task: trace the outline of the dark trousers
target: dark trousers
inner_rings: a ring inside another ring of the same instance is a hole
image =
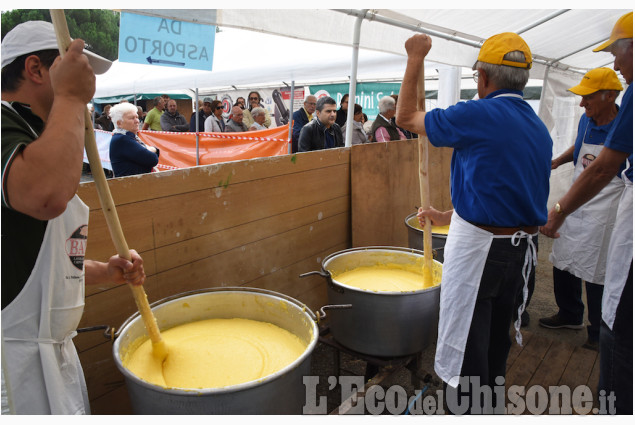
[[[507,359],[511,345],[510,328],[514,311],[517,307],[518,295],[524,284],[522,272],[528,240],[522,239],[518,247],[514,247],[508,238],[493,240],[482,276],[466,345],[461,377],[478,377],[480,386],[485,386],[491,389],[496,385],[504,385],[504,379],[496,377],[505,377]],[[459,414],[484,412],[479,408],[485,403],[471,398],[476,389],[470,385],[466,386],[460,384],[457,391],[446,387],[446,406],[449,413]],[[469,411],[462,408],[454,409],[467,394],[469,402]],[[499,403],[502,407],[505,403],[504,396],[502,400],[495,400],[493,404]]]
[[[633,267],[631,262],[629,274],[616,311],[616,315],[612,331],[603,320],[600,331],[600,377],[598,391],[599,396],[604,391],[607,396],[612,392],[615,396],[615,412],[608,411],[599,413],[633,414],[633,288]]]
[[[558,314],[564,321],[576,324],[583,323],[584,315],[584,304],[582,300],[582,280],[568,272],[553,267],[553,273],[554,291],[555,299],[559,309]],[[599,340],[603,286],[593,283],[587,282],[585,283],[587,295],[588,317],[590,324],[587,328],[588,336],[589,340],[595,342]]]

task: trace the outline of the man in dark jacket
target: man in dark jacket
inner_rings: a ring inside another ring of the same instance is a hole
[[[189,125],[187,122],[185,117],[178,112],[177,107],[176,101],[174,99],[170,99],[167,104],[167,110],[162,114],[160,119],[161,127],[163,131],[175,132],[187,132],[189,129]]]
[[[313,119],[313,114],[315,111],[317,102],[317,98],[313,95],[308,95],[305,99],[303,108],[296,111],[293,115],[292,147],[292,153],[296,153],[298,150],[298,145],[300,133],[303,127]]]
[[[111,120],[109,116],[109,111],[111,107],[112,106],[108,104],[103,108],[103,112],[101,116],[95,120],[95,123],[100,125],[102,130],[109,131],[113,131],[114,129],[114,125]]]
[[[207,118],[212,114],[211,104],[214,100],[210,97],[205,97],[203,100],[203,106],[197,110],[199,111],[193,113],[190,120],[189,129],[190,132],[196,132],[196,114],[199,113],[199,125],[198,132],[204,132],[204,123]]]
[[[336,115],[336,103],[334,99],[330,97],[322,97],[317,101],[316,110],[316,117],[302,128],[299,139],[298,145],[298,152],[312,151],[344,146],[343,137],[340,126],[335,123]]]

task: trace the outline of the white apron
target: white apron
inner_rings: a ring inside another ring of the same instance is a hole
[[[528,238],[528,245],[523,268],[524,285],[523,290],[523,304],[519,307],[518,318],[514,325],[518,344],[522,344],[522,337],[520,333],[520,318],[527,302],[528,292],[527,284],[532,267],[536,265],[536,252],[531,235],[521,231],[511,236],[499,236],[475,226],[461,218],[455,211],[452,216],[450,227],[444,250],[444,260],[441,288],[437,347],[435,357],[435,371],[440,378],[449,385],[456,388],[458,386],[467,340],[481,279],[491,244],[494,238],[509,238],[512,245],[517,246],[522,238]]]
[[[22,291],[2,312],[2,363],[3,387],[7,389],[6,399],[3,393],[3,407],[8,406],[15,414],[90,414],[86,387],[80,361],[72,341],[83,312],[84,302],[84,271],[83,266],[89,210],[76,194],[62,215],[48,222],[43,241],[33,270]]]
[[[595,197],[567,217],[559,231],[560,237],[554,240],[550,260],[556,268],[566,271],[587,282],[603,285],[605,277],[607,254],[609,243],[615,222],[619,200],[624,188],[624,182],[616,175]],[[598,156],[604,145],[594,145],[583,143],[579,153],[574,172],[574,182],[590,163],[589,158],[594,158]]]
[[[619,204],[616,221],[609,246],[608,257],[608,261],[602,305],[602,319],[612,331],[617,309],[628,276],[630,265],[633,259],[633,184],[625,175],[625,170],[622,174],[622,179],[625,185]],[[627,163],[627,169],[631,166]]]

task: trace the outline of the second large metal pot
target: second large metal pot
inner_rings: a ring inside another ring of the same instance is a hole
[[[407,216],[404,221],[408,232],[408,246],[414,249],[423,250],[423,231],[420,225],[417,217],[417,213],[414,213]],[[434,259],[442,263],[444,262],[443,251],[448,234],[436,233],[433,230],[432,235],[432,248],[435,253]]]
[[[328,287],[327,291],[329,304],[352,304],[352,309],[335,310],[330,313],[330,329],[335,339],[341,344],[360,353],[383,357],[392,357],[408,355],[421,351],[436,339],[439,309],[440,286],[412,292],[372,292],[349,286],[336,281],[331,276],[340,272],[363,266],[373,266],[379,264],[423,265],[423,251],[396,247],[364,247],[340,251],[326,257],[322,263],[322,271],[308,273],[302,276],[318,273],[327,280]]]

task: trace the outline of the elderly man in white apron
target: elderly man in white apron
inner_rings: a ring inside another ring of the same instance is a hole
[[[83,312],[84,300],[84,282],[95,284],[117,283],[142,284],[145,279],[142,258],[131,250],[133,263],[113,255],[107,264],[84,259],[88,228],[88,208],[75,193],[79,184],[84,146],[84,119],[86,106],[95,92],[95,72],[106,72],[110,62],[93,54],[83,54],[83,40],[74,40],[63,59],[58,58],[57,43],[52,24],[41,21],[31,21],[16,26],[2,40],[2,382],[2,413],[31,414],[81,414],[90,412],[86,388],[79,358],[72,341]]]
[[[494,386],[504,386],[506,360],[511,346],[509,331],[517,304],[517,296],[522,292],[523,302],[516,313],[516,338],[520,342],[520,323],[527,297],[527,283],[536,260],[532,237],[546,221],[552,144],[548,130],[522,96],[532,62],[530,49],[521,37],[511,32],[492,36],[483,44],[474,67],[478,72],[478,100],[459,103],[444,110],[440,109],[424,112],[416,110],[416,84],[423,60],[432,45],[427,35],[415,35],[406,42],[408,57],[407,67],[399,96],[397,125],[418,134],[426,134],[433,146],[453,147],[451,191],[454,210],[445,247],[435,371],[447,385],[446,400],[449,411],[456,414],[501,412],[505,399],[485,400],[476,397],[482,387],[487,387],[491,393]],[[467,403],[462,403],[457,396],[457,385],[460,392],[468,392]]]
[[[553,264],[553,278],[555,299],[559,309],[557,314],[539,319],[540,325],[547,328],[583,329],[584,304],[582,300],[582,280],[585,280],[588,315],[590,324],[587,328],[588,338],[583,347],[598,350],[601,319],[601,304],[609,240],[614,226],[618,204],[625,185],[620,177],[622,169],[596,197],[568,216],[560,230],[560,237],[554,241],[550,260]],[[572,160],[575,166],[573,180],[574,182],[587,166],[599,155],[618,111],[615,101],[623,88],[615,72],[609,68],[597,68],[586,73],[579,84],[567,90],[582,97],[580,106],[585,108],[585,114],[580,118],[577,137],[574,145],[551,163],[553,169]]]
[[[610,52],[615,58],[614,69],[620,72],[629,86],[624,94],[619,112],[607,137],[603,148],[597,157],[578,178],[569,190],[549,213],[548,222],[540,231],[549,237],[560,237],[558,231],[565,218],[598,194],[612,179],[626,160],[626,166],[621,176],[625,186],[621,195],[607,255],[607,269],[602,304],[602,322],[600,330],[600,375],[599,392],[604,391],[607,396],[614,395],[616,411],[606,413],[633,414],[633,311],[633,274],[632,270],[633,254],[633,191],[632,187],[633,137],[632,85],[633,79],[633,12],[629,12],[618,19],[614,26],[609,39],[593,50]]]

